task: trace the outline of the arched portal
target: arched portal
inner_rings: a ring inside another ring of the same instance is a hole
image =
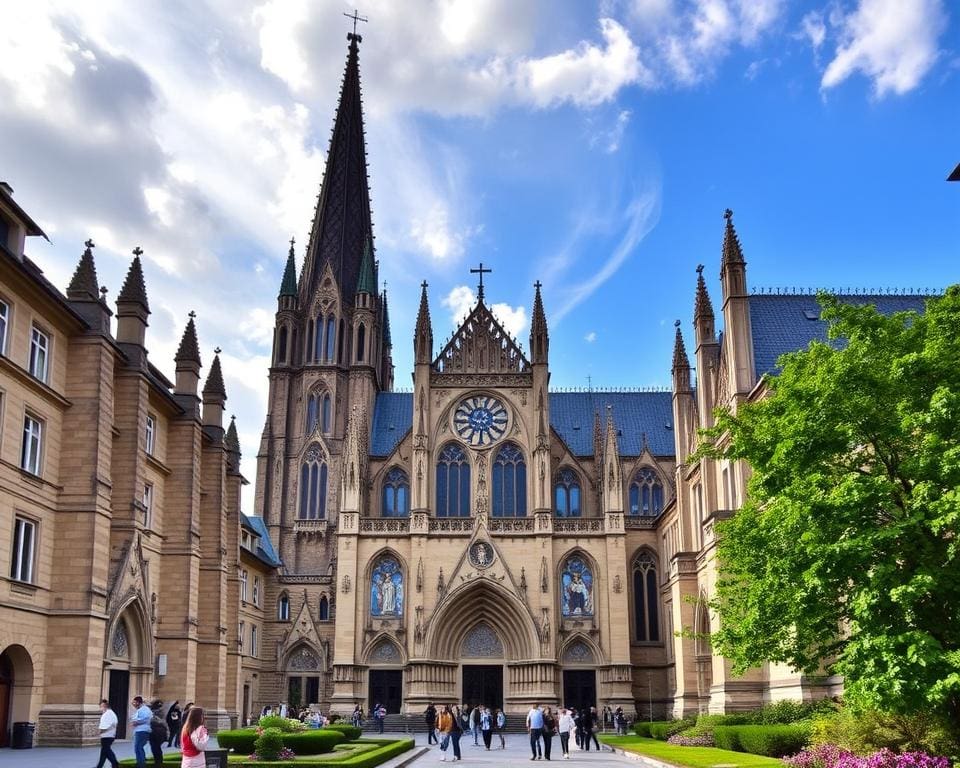
[[[104,693],[114,711],[118,713],[126,712],[134,695],[149,697],[152,691],[153,659],[153,640],[149,618],[141,599],[134,596],[117,614],[108,626],[108,630],[104,655],[105,665]],[[127,724],[121,716],[117,729],[117,738],[127,738]]]
[[[0,655],[0,747],[9,747],[13,722],[30,721],[34,677],[33,662],[29,652],[22,645],[9,645]]]
[[[710,629],[709,605],[705,593],[701,591],[697,602],[695,624],[695,658],[697,677],[698,705],[701,712],[708,712],[712,683],[712,650],[710,638],[711,627]]]
[[[287,681],[287,689],[286,702],[292,708],[319,704],[323,699],[324,692],[323,679],[324,666],[322,653],[311,645],[303,641],[295,646],[288,654],[284,665]]]

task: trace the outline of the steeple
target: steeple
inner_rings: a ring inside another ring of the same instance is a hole
[[[305,259],[304,278],[300,286],[301,291],[311,291],[325,263],[329,263],[347,306],[352,306],[365,246],[372,241],[372,230],[358,60],[359,35],[351,34],[347,60],[321,188]]]
[[[67,297],[72,300],[92,300],[97,301],[99,297],[99,285],[92,250],[95,246],[92,240],[88,239],[85,243],[85,248],[74,274],[67,289]]]
[[[611,406],[607,404],[607,417],[603,457],[603,476],[601,480],[601,492],[602,508],[604,512],[623,512],[622,470],[620,462],[618,435],[618,431],[615,425]]]
[[[733,213],[731,209],[727,208],[724,213],[724,217],[726,221],[724,238],[722,251],[721,272],[729,264],[745,264],[740,243],[733,224],[732,219]]]
[[[530,333],[530,345],[531,361],[534,365],[547,363],[548,359],[549,338],[546,319],[541,296],[541,284],[539,280],[534,284],[535,294]]]
[[[219,356],[221,349],[217,347],[202,393],[203,411],[202,416],[204,426],[218,428],[218,434],[222,436],[222,420],[225,402],[227,398]]]
[[[431,364],[433,355],[433,338],[427,291],[428,284],[425,280],[421,286],[422,290],[420,304],[416,324],[414,344],[415,348],[415,364]]]
[[[381,295],[383,344],[385,349],[392,347],[392,342],[386,289],[384,289]]]
[[[675,320],[675,342],[673,355],[672,370],[675,391],[690,391],[690,365],[681,330],[681,324],[680,320]]]
[[[147,319],[150,314],[140,256],[144,252],[137,246],[133,251],[134,257],[122,288],[117,299],[117,342],[128,344],[144,349]]]
[[[176,394],[196,397],[201,363],[195,323],[195,314],[192,310],[189,314],[189,319],[182,336],[178,350],[175,356],[175,390]]]
[[[145,284],[140,256],[144,252],[138,247],[133,250],[134,257],[125,280],[117,299],[118,304],[123,303],[137,303],[149,314],[149,307],[146,294]]]
[[[219,356],[220,350],[218,347],[215,351],[215,355],[203,389],[203,395],[222,398],[225,402],[227,398]]]
[[[297,285],[294,248],[295,240],[291,237],[288,256],[280,287],[279,297],[297,297]]]
[[[696,340],[698,348],[701,344],[715,341],[714,324],[715,318],[711,300],[708,293],[703,275],[704,266],[702,264],[697,266],[697,282],[694,312],[694,324],[696,332]]]
[[[374,269],[374,264],[371,241],[368,237],[365,243],[356,290],[357,294],[364,293],[371,295],[376,294],[376,277]]]
[[[224,445],[228,453],[228,469],[232,472],[239,472],[241,453],[241,449],[237,429],[235,423],[236,417],[232,416],[224,437]]]

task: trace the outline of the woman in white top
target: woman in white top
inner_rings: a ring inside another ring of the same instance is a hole
[[[182,755],[181,768],[206,768],[204,752],[209,741],[209,736],[204,724],[204,710],[200,707],[192,707],[181,732],[181,739]]]
[[[563,759],[569,759],[569,744],[570,734],[575,731],[575,725],[574,720],[569,710],[565,708],[561,708],[558,726],[562,749]]]

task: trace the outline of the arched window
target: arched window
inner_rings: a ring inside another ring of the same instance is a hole
[[[336,339],[335,332],[335,320],[332,314],[328,316],[326,324],[326,360],[332,363],[335,358],[335,343]]]
[[[388,472],[384,481],[383,490],[382,517],[405,517],[409,515],[409,479],[407,473],[398,467],[394,467]]]
[[[316,319],[314,345],[314,350],[313,352],[315,361],[323,361],[324,357],[323,355],[324,347],[323,341],[324,321],[322,316],[318,316]]]
[[[315,429],[317,425],[318,413],[318,397],[314,394],[310,394],[307,405],[306,418],[306,434],[311,434]]]
[[[341,318],[339,325],[339,331],[337,351],[337,363],[342,365],[344,357],[345,335],[345,321]]]
[[[282,593],[279,598],[277,604],[277,617],[279,621],[290,621],[290,603],[288,595],[286,593]]]
[[[659,642],[660,638],[658,606],[659,606],[657,569],[655,559],[651,553],[644,550],[637,555],[633,564],[633,590],[635,637],[638,642]]]
[[[320,596],[318,607],[318,616],[320,621],[324,621],[329,620],[329,602],[327,597],[325,594]]]
[[[326,464],[323,460],[319,446],[313,444],[305,455],[301,468],[300,481],[300,519],[325,519],[325,511],[328,473]]]
[[[436,471],[436,517],[466,517],[470,515],[470,467],[465,453],[459,445],[452,443],[442,449],[438,457]]]
[[[360,323],[357,332],[357,342],[356,359],[359,363],[364,361],[366,338],[366,331],[365,324]]]
[[[310,318],[307,325],[307,331],[305,341],[305,353],[304,357],[306,361],[312,361],[313,356],[314,321]]]
[[[581,517],[581,490],[578,476],[572,469],[564,468],[558,473],[555,484],[555,512],[558,517]]]
[[[287,335],[287,330],[285,326],[280,328],[278,336],[278,343],[277,362],[282,363],[286,361]]]
[[[329,434],[331,427],[331,399],[329,394],[325,394],[322,399],[321,418],[321,429],[324,434]]]
[[[629,514],[635,516],[656,517],[663,511],[663,485],[655,471],[648,467],[643,467],[636,474],[629,490]]]
[[[522,452],[515,444],[507,443],[498,450],[492,471],[492,516],[497,517],[526,517],[526,467]]]

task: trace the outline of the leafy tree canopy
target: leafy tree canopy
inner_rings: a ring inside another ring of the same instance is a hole
[[[844,675],[847,699],[891,711],[907,712],[933,708],[960,724],[960,542],[957,537],[960,514],[960,285],[927,302],[926,312],[884,316],[869,306],[852,306],[827,295],[819,296],[831,341],[781,357],[782,371],[769,379],[769,397],[741,407],[737,414],[721,410],[698,455],[742,459],[753,468],[743,509],[720,527],[721,576],[712,607],[720,613],[721,627],[712,638],[715,649],[732,661],[738,673],[767,661],[785,662],[812,675],[825,669]]]

